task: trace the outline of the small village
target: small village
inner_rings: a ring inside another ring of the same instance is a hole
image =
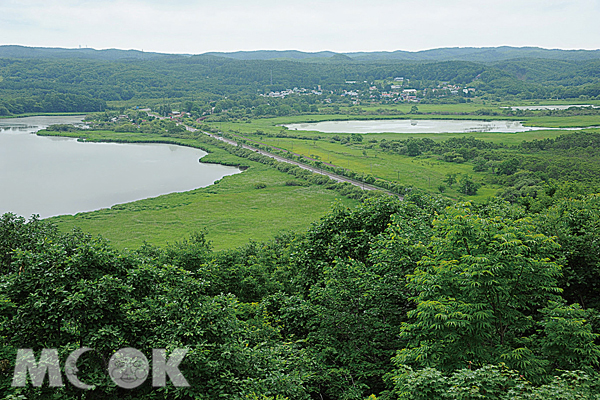
[[[360,104],[360,100],[367,101],[402,102],[412,102],[417,103],[426,98],[439,98],[457,96],[469,98],[474,96],[476,89],[472,87],[466,87],[446,82],[441,82],[434,87],[429,87],[418,89],[411,87],[410,80],[402,77],[396,77],[391,81],[369,82],[345,81],[343,87],[335,90],[325,90],[319,85],[312,89],[294,87],[293,89],[287,89],[279,91],[273,91],[259,96],[273,98],[283,98],[293,95],[309,95],[324,96],[335,95],[352,98],[352,104]],[[322,101],[329,104],[331,99],[327,97]]]

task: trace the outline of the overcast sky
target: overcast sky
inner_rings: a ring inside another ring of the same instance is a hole
[[[568,49],[600,49],[600,0],[319,0],[79,0],[0,0],[0,44],[14,44],[41,47],[78,47],[132,49],[157,52],[198,54],[211,51],[268,50],[334,51],[338,52],[403,50],[414,51],[443,47],[531,46]]]

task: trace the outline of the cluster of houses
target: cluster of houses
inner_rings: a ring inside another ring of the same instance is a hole
[[[382,91],[376,86],[370,86],[368,92],[363,91],[356,89],[344,89],[342,93],[338,93],[343,97],[351,97],[354,104],[358,104],[360,97],[398,102],[420,102],[420,94],[423,98],[429,94],[438,97],[460,95],[469,95],[475,92],[475,88],[466,88],[446,82],[442,82],[433,88],[427,88],[419,90],[410,87],[410,80],[402,77],[396,77],[386,91]],[[295,94],[305,94],[322,95],[323,91],[319,85],[317,89],[296,88],[279,91],[275,91],[265,94],[260,95],[264,97],[281,98]],[[349,85],[354,85],[358,82],[348,80],[344,82]]]
[[[120,116],[112,117],[110,120],[110,122],[114,122],[114,123],[126,120],[127,121],[129,121],[130,120],[128,115],[118,115]]]
[[[295,87],[292,89],[288,89],[281,91],[273,91],[269,93],[259,95],[265,97],[280,98],[284,98],[289,95],[298,94],[307,94],[322,95],[321,88],[319,84],[318,90],[309,90],[305,88],[299,88]]]
[[[171,111],[167,116],[167,118],[179,123],[182,123],[184,118],[192,115],[188,112]]]
[[[436,88],[424,89],[424,94],[431,90],[432,93],[438,93],[439,95],[444,96],[448,94],[453,95],[458,95],[460,91],[467,95],[471,93],[475,92],[475,88],[463,88],[460,86],[451,84],[448,82],[441,82]]]
[[[416,89],[402,89],[402,86],[398,85],[392,85],[390,91],[386,91],[376,94],[372,93],[369,97],[373,99],[380,98],[388,100],[408,102],[418,102],[417,91]],[[378,89],[375,87],[370,87],[371,92],[374,92]]]
[[[394,83],[390,85],[390,89],[387,91],[379,92],[377,86],[372,86],[369,88],[371,93],[369,97],[373,99],[379,98],[397,102],[399,101],[406,102],[420,102],[419,93],[424,97],[431,92],[434,96],[439,97],[459,95],[461,91],[465,95],[475,92],[475,88],[466,88],[446,82],[442,82],[434,88],[425,88],[420,91],[409,86],[409,80],[399,77],[394,79]]]

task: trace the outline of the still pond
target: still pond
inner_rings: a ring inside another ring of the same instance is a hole
[[[315,123],[302,123],[285,125],[288,129],[293,130],[316,131],[326,133],[358,133],[362,134],[371,133],[411,133],[415,134],[426,133],[458,133],[481,132],[514,133],[545,129],[549,128],[530,127],[524,126],[520,121],[501,121],[497,120],[491,121],[469,120],[428,120],[422,119],[416,120],[403,119],[399,120],[362,120],[340,121],[327,121]]]

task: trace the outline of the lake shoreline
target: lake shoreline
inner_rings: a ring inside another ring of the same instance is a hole
[[[206,150],[193,146],[162,140],[154,142],[106,140],[98,141],[78,140],[72,133],[88,133],[84,130],[76,132],[59,132],[49,135],[40,132],[43,128],[56,123],[77,123],[81,118],[51,116],[53,117],[27,117],[28,119],[11,119],[12,125],[3,120],[0,137],[3,143],[0,150],[0,166],[4,173],[0,175],[0,181],[4,189],[0,197],[0,203],[3,207],[2,211],[25,216],[38,215],[43,218],[61,215],[69,215],[112,207],[116,205],[173,193],[185,192],[208,186],[228,175],[238,174],[243,171],[235,166],[201,160],[211,154]],[[84,146],[82,142],[87,142],[96,146]]]
[[[28,117],[53,117],[70,116],[68,117],[75,116],[82,116],[83,120],[87,114],[80,112],[65,112],[63,113],[31,113],[15,115],[8,115],[0,116],[0,120],[5,119],[30,118]]]

